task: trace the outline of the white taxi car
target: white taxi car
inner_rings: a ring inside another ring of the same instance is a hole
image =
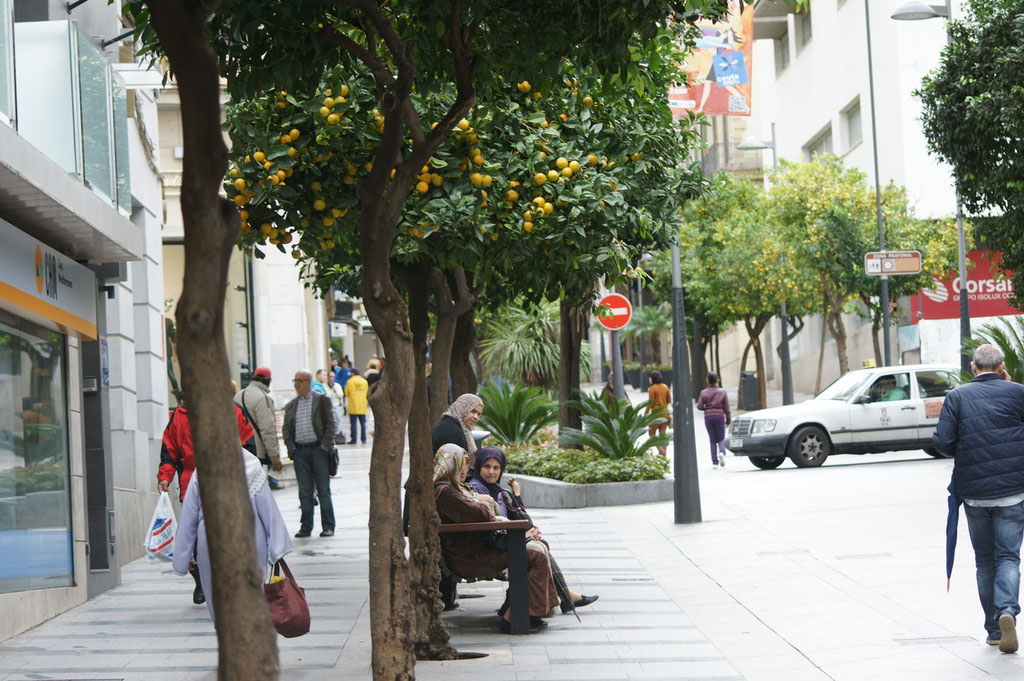
[[[804,468],[820,466],[831,454],[859,454],[922,449],[933,456],[941,456],[932,448],[931,437],[937,424],[944,398],[958,383],[959,367],[945,365],[910,365],[856,370],[843,375],[813,399],[797,404],[749,412],[733,418],[726,442],[727,449],[736,456],[746,456],[760,469],[776,469],[788,456],[796,466]]]

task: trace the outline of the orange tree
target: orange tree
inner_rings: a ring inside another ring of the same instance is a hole
[[[879,278],[866,275],[863,266],[864,253],[877,250],[878,238],[874,190],[867,186],[863,172],[845,166],[839,157],[823,156],[802,164],[783,163],[772,175],[773,188],[770,204],[770,215],[793,245],[799,266],[812,273],[817,280],[824,305],[827,326],[836,342],[840,371],[848,372],[847,334],[842,314],[859,311],[850,301],[861,301],[872,319],[875,331],[876,359],[881,358],[876,334],[882,321]],[[890,278],[890,306],[895,298],[915,292],[934,275],[947,273],[955,260],[955,232],[947,222],[914,219],[904,190],[891,184],[882,189],[883,227],[887,249],[919,249],[923,255],[924,271],[918,276]]]
[[[679,169],[686,148],[698,143],[690,122],[674,125],[663,95],[666,84],[676,77],[677,49],[672,33],[663,29],[647,41],[635,35],[630,44],[631,63],[643,61],[645,67],[630,66],[624,78],[606,79],[598,72],[563,60],[545,88],[524,80],[493,90],[452,127],[420,171],[403,207],[390,258],[392,269],[402,275],[416,349],[425,349],[427,292],[433,293],[436,330],[432,356],[434,376],[447,376],[457,318],[470,317],[481,290],[483,304],[494,307],[518,295],[534,302],[546,297],[563,301],[563,379],[559,383],[566,398],[579,384],[579,353],[589,295],[598,279],[620,280],[645,250],[665,246],[677,204],[700,186],[696,169]],[[360,203],[357,187],[372,172],[384,122],[376,103],[371,74],[357,68],[329,72],[319,86],[308,92],[278,90],[230,104],[227,121],[236,153],[224,187],[242,216],[242,243],[260,257],[268,246],[289,252],[304,266],[306,278],[321,288],[337,285],[357,294],[362,284],[361,252],[355,239]],[[429,492],[429,448],[419,453],[418,436],[443,410],[447,381],[433,381],[430,419],[410,413],[411,479],[426,478],[409,489]],[[413,577],[415,599],[436,600],[433,550],[412,552],[419,561]],[[413,95],[418,118],[437,121],[454,95],[450,87]],[[417,652],[421,657],[442,657],[444,633],[436,618],[416,630]],[[413,532],[409,542],[432,541]]]
[[[181,89],[185,144],[183,206],[186,234],[186,299],[192,302],[178,314],[195,322],[197,341],[191,349],[187,325],[182,353],[185,363],[211,350],[209,366],[186,385],[186,394],[215,396],[214,384],[227,372],[222,340],[215,331],[224,306],[216,292],[224,288],[228,248],[238,232],[238,216],[225,211],[208,179],[227,171],[224,142],[212,134],[217,118],[217,75],[224,76],[232,100],[250,100],[272,89],[288,109],[288,92],[313,92],[334,74],[338,97],[349,79],[369,73],[366,90],[376,99],[380,140],[370,151],[373,158],[351,173],[355,204],[337,205],[335,195],[323,195],[332,218],[351,229],[346,240],[333,240],[357,260],[364,304],[389,360],[389,370],[370,399],[381,425],[374,440],[370,481],[370,591],[373,677],[377,679],[412,679],[407,574],[398,508],[404,429],[414,390],[415,363],[406,305],[392,275],[392,257],[405,202],[453,126],[470,111],[477,97],[528,79],[547,87],[565,57],[625,77],[638,68],[627,48],[629,35],[651,38],[675,10],[677,32],[686,33],[694,10],[720,11],[720,1],[589,0],[532,4],[491,1],[426,3],[410,1],[381,4],[366,0],[268,2],[148,0],[126,5],[136,23],[136,37],[144,50],[166,53]],[[289,149],[262,149],[264,176],[243,188],[253,205],[260,191],[272,193],[294,188],[286,163],[317,142],[309,130],[288,127]],[[222,679],[238,673],[254,679],[276,676],[274,644],[250,646],[268,653],[250,666],[232,626],[218,626]],[[226,585],[238,581],[245,551],[241,546],[214,558],[216,580]],[[447,92],[451,93],[433,130],[416,107],[416,94]],[[241,615],[266,630],[266,609],[242,596],[236,599]],[[217,533],[237,498],[207,507],[207,527]],[[231,416],[227,409],[211,410],[210,429],[227,442]],[[196,447],[214,452],[213,440],[199,427]],[[327,124],[342,127],[343,117],[325,104]],[[275,240],[288,240],[274,221],[267,232]],[[333,250],[330,234],[318,242],[325,251]],[[345,223],[346,207],[357,215]],[[218,606],[218,619],[232,616]],[[334,224],[321,216],[321,228]],[[213,495],[216,482],[203,489]],[[211,44],[219,60],[211,62]],[[262,234],[265,220],[255,223]]]
[[[687,205],[683,211],[680,239],[687,293],[694,306],[718,327],[741,321],[749,337],[739,368],[745,369],[749,352],[753,351],[758,378],[760,407],[764,407],[766,389],[764,356],[760,337],[770,320],[779,314],[782,304],[786,302],[789,316],[798,319],[808,313],[816,297],[817,284],[799,265],[793,244],[769,217],[768,198],[761,186],[723,172],[712,177],[710,192]]]

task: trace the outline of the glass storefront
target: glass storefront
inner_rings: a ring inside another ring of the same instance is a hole
[[[66,338],[61,334],[47,330],[0,310],[0,593],[73,585],[72,535],[70,515],[69,458],[67,425]]]

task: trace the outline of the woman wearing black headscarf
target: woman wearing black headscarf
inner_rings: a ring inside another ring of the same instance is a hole
[[[543,543],[547,547],[548,543],[542,539],[540,530],[533,522],[526,510],[521,498],[519,482],[512,476],[507,479],[512,492],[501,487],[500,482],[506,467],[506,460],[502,451],[495,447],[487,447],[477,450],[474,471],[467,481],[469,486],[480,495],[487,495],[493,498],[498,508],[499,514],[511,520],[529,520],[531,525],[527,533],[527,539]],[[553,576],[559,593],[561,611],[566,613],[576,608],[588,605],[597,600],[598,596],[588,596],[575,593],[569,589],[558,565],[548,551]]]

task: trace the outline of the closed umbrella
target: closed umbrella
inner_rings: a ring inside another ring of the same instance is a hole
[[[955,479],[952,479],[947,489],[949,493],[948,500],[948,510],[946,528],[946,561],[947,583],[947,593],[950,588],[951,575],[953,567],[957,540],[959,514],[959,510],[962,500],[958,497],[955,487]]]

